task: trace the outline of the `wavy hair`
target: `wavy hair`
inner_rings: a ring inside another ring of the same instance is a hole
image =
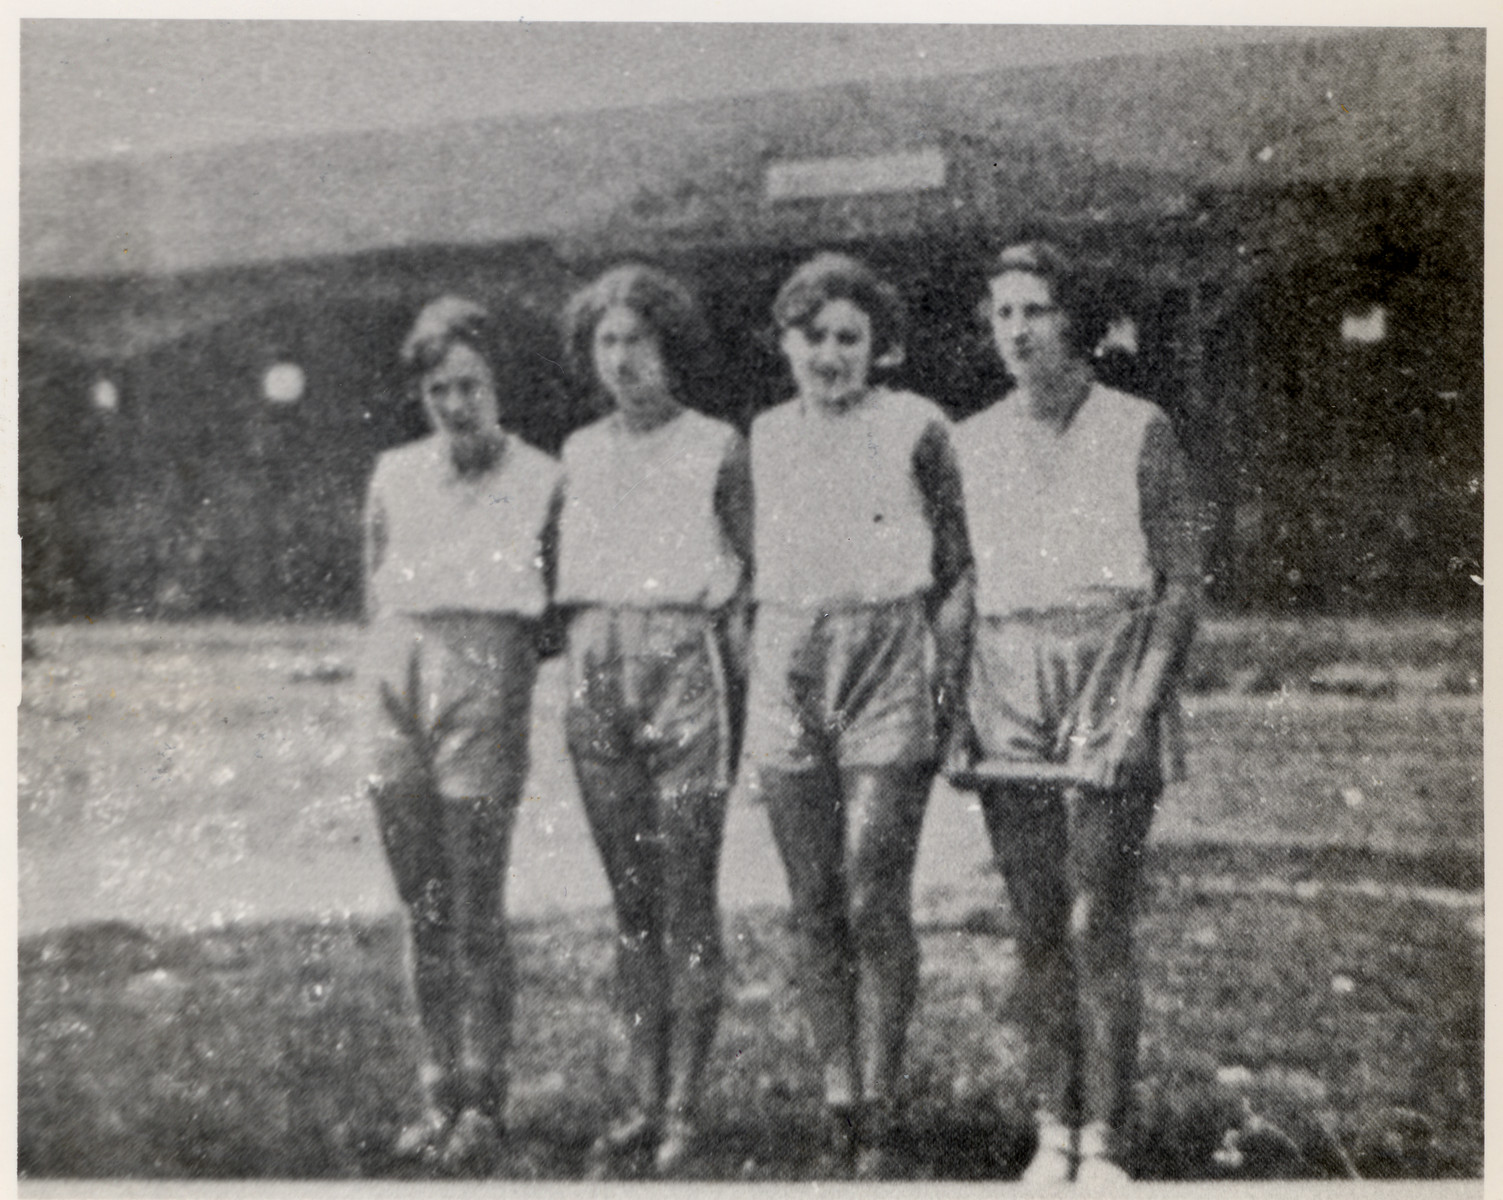
[[[418,377],[436,368],[454,344],[465,344],[485,361],[493,373],[498,392],[513,363],[513,348],[488,310],[478,303],[460,296],[449,294],[437,298],[423,307],[400,347],[400,361],[411,376]]]
[[[838,300],[848,300],[868,315],[872,328],[872,351],[874,360],[900,352],[907,325],[907,309],[896,287],[884,280],[865,263],[847,254],[825,251],[799,265],[779,290],[771,311],[779,331],[803,327],[812,322],[825,304]]]
[[[1002,275],[1016,272],[1034,275],[1048,283],[1051,297],[1066,317],[1065,342],[1078,357],[1089,360],[1107,332],[1113,313],[1107,301],[1105,290],[1093,271],[1067,250],[1055,243],[1041,239],[1016,243],[1005,248],[993,259],[987,273],[988,282]],[[983,320],[989,320],[989,297],[983,297],[979,309]]]
[[[569,365],[581,379],[598,385],[593,362],[593,341],[596,328],[607,311],[618,306],[630,309],[656,333],[665,366],[679,399],[686,401],[702,388],[713,363],[711,336],[701,308],[693,293],[677,278],[658,268],[640,263],[626,263],[605,272],[570,298],[562,314],[562,328]]]

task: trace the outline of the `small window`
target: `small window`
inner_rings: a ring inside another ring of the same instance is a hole
[[[264,398],[271,403],[281,405],[295,403],[303,397],[306,389],[306,378],[301,367],[293,363],[281,362],[268,368],[263,378],[262,387]]]
[[[109,379],[100,379],[95,381],[90,390],[90,399],[92,406],[96,411],[110,413],[117,411],[119,406],[119,393],[117,385]]]
[[[1383,341],[1387,334],[1387,309],[1380,305],[1374,305],[1364,311],[1346,313],[1342,318],[1341,333],[1344,342],[1366,345],[1373,345]]]

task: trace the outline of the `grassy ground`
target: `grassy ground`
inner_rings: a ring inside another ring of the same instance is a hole
[[[355,631],[343,626],[251,627],[212,625],[42,628],[20,711],[20,1168],[23,1176],[268,1177],[401,1175],[382,1149],[411,1104],[413,1031],[403,1005],[396,930],[367,815],[351,793],[363,717]],[[1171,789],[1160,814],[1140,930],[1145,982],[1143,1121],[1133,1153],[1135,1171],[1152,1178],[1330,1175],[1470,1176],[1480,1173],[1482,944],[1480,631],[1471,625],[1213,623],[1198,647],[1187,700],[1192,780]],[[623,1102],[620,1041],[608,1008],[610,929],[556,730],[557,678],[541,688],[524,830],[534,861],[517,863],[521,990],[510,1150],[496,1173],[515,1178],[576,1178],[587,1143]],[[937,792],[926,834],[941,838],[921,879],[925,989],[912,1043],[906,1171],[916,1177],[1007,1177],[1028,1150],[1004,1008],[1014,959],[997,880],[973,866],[981,827],[959,797]],[[733,837],[726,848],[732,996],[710,1083],[711,1138],[693,1168],[709,1178],[797,1179],[810,1172],[816,1092],[788,982],[788,947],[764,843]]]
[[[393,921],[234,926],[194,935],[104,923],[28,938],[21,950],[20,1170],[23,1174],[170,1178],[422,1176],[387,1159],[383,1149],[410,1109],[415,1034],[402,997],[397,926]],[[1435,1178],[1481,1173],[1481,943],[1466,914],[1416,902],[1377,902],[1338,895],[1247,900],[1156,876],[1140,931],[1145,969],[1143,1120],[1131,1161],[1140,1178],[1329,1177],[1346,1173],[1346,1158],[1364,1175]],[[1005,925],[994,920],[924,930],[924,991],[913,1035],[903,1171],[912,1178],[1005,1178],[1017,1172],[1029,1141],[1006,1022],[999,1023],[1012,963]],[[494,1173],[511,1178],[578,1179],[589,1140],[625,1105],[621,1040],[609,1014],[610,928],[603,912],[524,925],[520,932],[520,998],[510,1147]],[[731,1000],[709,1080],[706,1147],[691,1166],[702,1178],[779,1180],[810,1177],[818,1095],[789,985],[789,949],[779,912],[758,908],[731,916]],[[1257,1119],[1274,1123],[1289,1139],[1258,1135]]]

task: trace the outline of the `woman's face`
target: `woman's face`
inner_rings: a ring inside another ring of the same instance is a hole
[[[1021,384],[1031,379],[1056,375],[1076,358],[1066,338],[1068,318],[1055,301],[1050,283],[1044,277],[1025,271],[1007,271],[990,279],[987,311],[995,347],[1008,370]]]
[[[592,362],[597,379],[627,417],[650,418],[661,414],[676,406],[670,377],[657,331],[634,309],[621,304],[606,310],[595,326],[592,341]]]
[[[419,385],[423,403],[435,428],[455,443],[494,440],[499,432],[499,411],[493,373],[483,357],[467,344],[456,341],[451,343],[439,364],[422,375]]]
[[[780,341],[800,395],[807,399],[828,407],[839,408],[860,397],[866,391],[873,358],[872,322],[869,314],[850,300],[842,298],[825,302],[806,323],[784,329]]]

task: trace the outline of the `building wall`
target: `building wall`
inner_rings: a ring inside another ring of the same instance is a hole
[[[395,367],[396,346],[419,305],[445,290],[471,295],[509,313],[520,354],[509,392],[513,425],[548,449],[597,411],[587,390],[564,374],[555,316],[569,291],[600,268],[628,256],[650,258],[684,275],[700,292],[723,349],[721,383],[700,405],[740,425],[790,392],[768,313],[778,284],[811,249],[835,243],[866,257],[901,285],[913,316],[906,362],[891,381],[929,395],[960,418],[1008,388],[975,315],[989,249],[1018,230],[964,225],[893,236],[854,220],[845,239],[727,239],[617,229],[608,239],[562,247],[433,248],[153,281],[31,285],[22,292],[21,516],[28,615],[113,614],[352,615],[359,605],[359,508],[378,451],[422,432],[423,422]],[[1480,179],[1439,180],[1221,197],[1180,219],[1059,229],[1117,268],[1118,295],[1138,327],[1139,353],[1102,360],[1109,379],[1160,403],[1174,422],[1216,507],[1212,597],[1224,608],[1284,612],[1476,611],[1480,600],[1482,441]],[[285,360],[305,370],[306,396],[279,408],[261,394],[265,369]],[[1385,337],[1372,343],[1342,339],[1343,321],[1384,311]],[[115,412],[93,408],[89,388],[106,377],[119,389]]]

